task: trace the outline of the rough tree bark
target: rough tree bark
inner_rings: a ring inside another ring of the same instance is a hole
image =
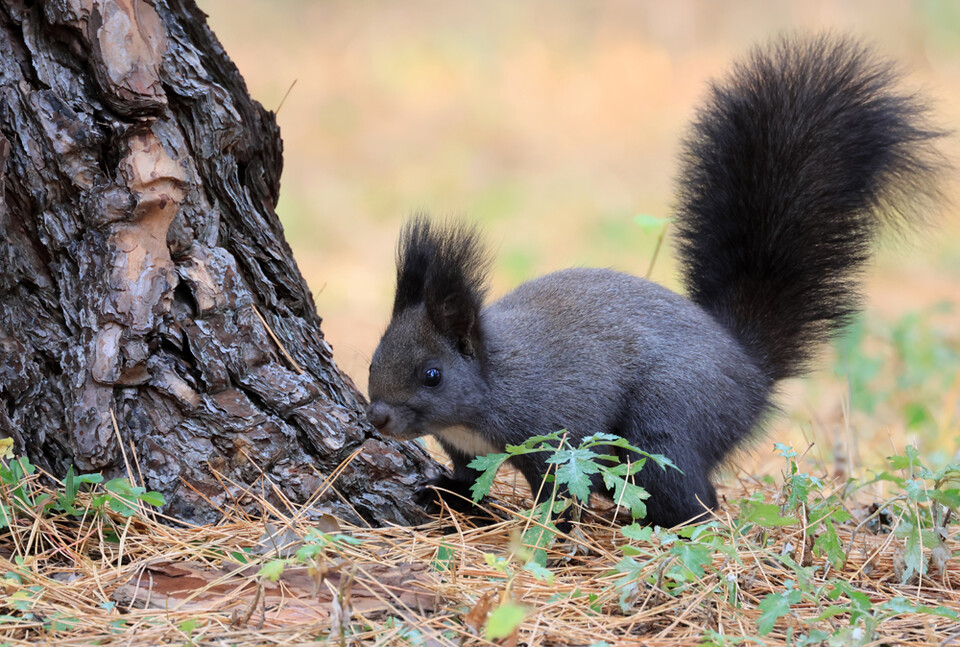
[[[424,518],[410,503],[412,489],[439,469],[417,445],[385,442],[361,419],[361,397],[352,382],[336,370],[310,293],[295,264],[274,209],[278,198],[282,148],[275,116],[249,98],[244,83],[192,0],[1,0],[0,11],[0,171],[0,436],[14,437],[16,450],[53,474],[63,474],[71,463],[80,471],[122,475],[135,460],[146,486],[167,496],[166,512],[194,523],[214,520],[221,505],[257,507],[245,489],[302,502],[326,488],[315,509],[355,521],[413,523]]]

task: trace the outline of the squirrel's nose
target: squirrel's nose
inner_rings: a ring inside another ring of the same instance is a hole
[[[382,430],[390,421],[390,410],[388,405],[378,401],[370,403],[366,409],[366,415],[369,422],[378,430]]]

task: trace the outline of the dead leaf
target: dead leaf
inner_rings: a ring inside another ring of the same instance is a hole
[[[262,585],[266,625],[277,626],[298,622],[329,621],[333,601],[350,576],[349,569],[328,569],[325,574],[327,586],[318,586],[308,567],[288,566],[276,583],[257,578],[258,565],[241,568],[213,567],[197,562],[155,562],[146,567],[143,573],[117,588],[111,596],[121,607],[154,608],[176,611],[237,613],[234,617],[244,617],[256,600],[258,585]],[[442,601],[422,583],[432,576],[427,563],[406,563],[393,565],[357,564],[349,597],[352,614],[391,610],[395,605],[431,611]]]
[[[491,609],[493,602],[494,592],[490,591],[483,596],[475,605],[463,618],[464,623],[473,631],[475,635],[479,635],[486,623],[487,617]]]

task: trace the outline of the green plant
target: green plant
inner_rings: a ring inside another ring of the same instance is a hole
[[[297,564],[312,566],[318,560],[330,553],[342,556],[344,546],[349,545],[360,545],[362,540],[341,533],[333,534],[326,533],[311,527],[303,537],[303,543],[297,550],[293,557],[271,559],[265,563],[257,574],[274,582],[278,581],[287,566]],[[238,555],[245,560],[249,560],[250,556]]]
[[[888,458],[890,467],[901,474],[885,471],[877,475],[875,480],[888,482],[897,486],[899,494],[890,500],[888,505],[905,504],[899,515],[901,519],[894,532],[905,540],[903,582],[915,576],[926,574],[931,564],[939,570],[952,555],[946,545],[949,524],[952,518],[956,519],[960,505],[960,464],[951,464],[937,470],[930,469],[922,461],[916,448],[907,445],[903,455],[895,455]],[[930,549],[929,559],[924,557],[924,548]]]
[[[55,490],[42,486],[35,476],[36,468],[27,457],[0,457],[0,485],[4,492],[0,505],[0,529],[8,527],[18,513],[32,513],[41,512],[47,515],[67,515],[80,518],[91,509],[97,513],[109,509],[128,518],[140,511],[139,502],[158,507],[165,504],[163,496],[156,492],[147,492],[144,487],[132,485],[126,478],[116,478],[103,483],[102,488],[96,488],[104,481],[101,474],[75,474],[72,466],[69,467],[60,490]],[[90,502],[89,507],[78,504],[78,496],[85,488],[89,488]]]
[[[532,453],[545,452],[551,454],[545,461],[556,466],[553,478],[554,486],[551,501],[556,498],[559,488],[563,488],[582,504],[588,502],[593,475],[599,475],[617,503],[628,508],[634,519],[644,517],[647,511],[643,500],[650,496],[645,489],[633,482],[632,477],[643,468],[649,459],[663,469],[678,469],[667,457],[657,454],[651,454],[633,446],[624,438],[610,434],[600,433],[587,437],[576,447],[567,446],[566,430],[561,430],[551,434],[531,437],[519,445],[507,445],[504,453],[489,454],[475,458],[468,466],[481,472],[471,490],[474,501],[478,502],[488,494],[498,469],[508,458]],[[635,462],[621,463],[616,452],[617,448],[627,455],[637,455]]]

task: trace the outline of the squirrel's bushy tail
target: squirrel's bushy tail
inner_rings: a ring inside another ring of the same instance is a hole
[[[757,49],[723,81],[712,86],[707,104],[698,114],[683,148],[677,211],[678,248],[689,296],[727,326],[774,380],[800,374],[818,346],[841,328],[859,308],[858,279],[877,232],[885,224],[899,226],[917,223],[936,199],[941,162],[930,142],[944,134],[926,125],[926,109],[919,100],[896,89],[897,76],[891,64],[877,61],[867,48],[843,38],[823,37],[811,40],[781,39],[769,47]]]

